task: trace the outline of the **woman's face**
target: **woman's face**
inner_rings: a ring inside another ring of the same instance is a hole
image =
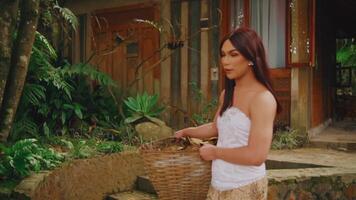
[[[248,60],[238,51],[236,49],[232,44],[230,40],[226,40],[223,44],[222,46],[221,53],[221,61],[223,68],[224,71],[228,79],[238,79],[242,77],[249,72],[252,68],[247,64],[249,64],[249,60]]]

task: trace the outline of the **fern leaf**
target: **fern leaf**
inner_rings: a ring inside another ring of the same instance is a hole
[[[79,24],[78,20],[74,13],[69,9],[64,7],[59,7],[61,6],[57,5],[55,6],[54,7],[54,8],[59,10],[59,12],[66,21],[67,23],[71,25],[74,31],[76,31]]]
[[[45,100],[46,98],[46,94],[45,96],[46,89],[42,86],[38,84],[36,84],[26,83],[24,87],[22,99],[23,101],[31,103],[33,105],[40,105],[41,100]]]
[[[38,48],[40,48],[48,54],[51,59],[55,60],[57,57],[57,55],[54,49],[50,43],[48,41],[45,36],[44,36],[40,33],[37,30],[35,34],[35,39],[34,46]]]

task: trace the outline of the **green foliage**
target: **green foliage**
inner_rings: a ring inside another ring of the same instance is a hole
[[[202,105],[201,111],[199,113],[195,113],[192,115],[192,119],[194,120],[197,125],[201,125],[213,121],[214,117],[217,107],[218,102],[217,99],[214,99]]]
[[[88,64],[84,64],[80,63],[79,64],[71,65],[67,65],[63,67],[63,70],[61,70],[62,75],[65,76],[73,78],[78,77],[86,77],[90,79],[90,80],[94,80],[98,82],[100,84],[98,85],[111,86],[116,86],[115,82],[110,78],[110,76],[102,72],[98,71],[95,67]]]
[[[204,124],[213,121],[218,104],[218,100],[217,99],[213,99],[209,101],[203,97],[202,91],[199,88],[196,83],[190,83],[191,86],[194,94],[193,99],[194,100],[199,103],[198,111],[197,113],[193,113],[191,117],[193,121],[196,126]]]
[[[117,107],[112,90],[116,88],[114,81],[106,74],[89,65],[85,64],[55,66],[57,56],[54,49],[44,36],[37,32],[29,65],[29,70],[20,103],[11,135],[11,139],[15,141],[22,138],[56,135],[71,134],[87,134],[90,127],[99,125],[108,128],[112,128],[120,121],[119,110],[113,108]],[[96,82],[95,85],[90,81]]]
[[[75,142],[74,143],[74,147],[70,153],[70,157],[73,158],[87,158],[91,157],[96,154],[95,150],[96,142],[95,140],[91,140],[85,141],[87,140],[80,140]]]
[[[164,109],[164,107],[159,106],[158,103],[158,95],[154,95],[150,96],[145,91],[142,95],[138,94],[135,98],[131,97],[129,97],[125,100],[124,101],[125,106],[125,110],[127,114],[127,118],[125,120],[126,123],[133,123],[137,121],[138,120],[144,119],[152,120],[153,117],[157,117]]]
[[[336,59],[339,64],[340,62],[342,66],[351,66],[356,67],[356,47],[355,40],[353,39],[346,39],[348,40],[343,40],[342,43],[343,43],[341,47],[337,49],[336,55]]]
[[[58,10],[64,20],[69,24],[70,24],[73,30],[77,30],[78,24],[79,26],[78,20],[74,13],[70,10],[68,8],[62,7],[57,4],[53,7]]]
[[[29,175],[32,171],[36,172],[47,169],[51,169],[55,167],[64,161],[64,156],[56,152],[52,149],[44,148],[37,144],[37,139],[25,139],[17,142],[10,147],[2,146],[1,149],[4,155],[1,157],[0,164],[0,176],[7,177],[12,177],[21,178]]]
[[[280,129],[275,132],[273,136],[272,147],[272,149],[292,149],[300,147],[307,142],[307,138],[306,134],[302,134],[297,131],[298,130],[287,128],[283,129]]]
[[[72,144],[75,146],[71,149],[69,153],[70,157],[73,158],[77,159],[93,157],[95,155],[99,153],[104,153],[104,154],[121,152],[123,150],[123,146],[122,143],[115,141],[101,141],[96,139],[84,140],[81,139],[77,140],[73,140]]]
[[[121,152],[123,149],[123,145],[121,143],[113,141],[104,141],[100,143],[96,146],[98,152],[107,153],[112,153]]]

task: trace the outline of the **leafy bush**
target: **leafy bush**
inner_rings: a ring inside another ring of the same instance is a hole
[[[152,120],[153,117],[157,117],[164,109],[164,107],[159,106],[158,103],[158,95],[154,95],[150,96],[145,92],[141,95],[137,94],[136,98],[130,97],[129,97],[125,100],[124,101],[125,108],[123,109],[126,111],[127,117],[125,120],[126,123],[133,123],[139,120]]]
[[[341,40],[338,40],[339,43],[343,43],[341,47],[337,49],[336,55],[336,59],[339,64],[340,62],[342,66],[351,66],[356,67],[356,46],[355,39],[345,39]]]
[[[50,169],[55,167],[64,161],[65,157],[61,154],[56,152],[52,149],[42,147],[38,145],[36,139],[25,139],[17,142],[10,147],[2,146],[1,150],[3,154],[0,161],[0,176],[7,177],[11,177],[22,178],[29,175],[32,171],[37,172],[41,170]]]
[[[123,149],[123,145],[121,143],[113,141],[104,141],[100,143],[97,146],[97,151],[103,153],[112,153],[121,152]]]
[[[96,154],[95,148],[96,144],[96,142],[93,138],[93,140],[85,141],[87,140],[81,140],[73,142],[74,147],[70,152],[70,157],[75,159],[80,158],[87,158],[91,157]]]
[[[307,136],[300,133],[297,130],[293,129],[287,128],[285,129],[280,129],[276,131],[275,132],[273,136],[272,147],[272,149],[292,149],[300,147],[305,143],[307,142]]]
[[[32,54],[29,65],[29,69],[26,81],[11,134],[11,139],[15,141],[22,138],[31,137],[39,138],[41,136],[72,134],[87,134],[91,128],[89,126],[95,127],[98,125],[108,128],[112,128],[114,124],[121,120],[118,109],[114,109],[117,105],[111,91],[111,87],[115,88],[116,86],[112,79],[106,74],[87,64],[81,64],[71,65],[67,64],[55,66],[57,57],[56,52],[44,36],[37,32]],[[89,80],[97,82],[94,86]]]
[[[193,113],[191,117],[193,121],[196,126],[211,122],[214,119],[215,113],[217,109],[218,103],[217,99],[213,99],[209,101],[203,97],[202,91],[199,88],[196,83],[192,82],[190,84],[192,88],[194,95],[193,99],[197,102],[199,102],[199,106],[198,111],[197,113]]]

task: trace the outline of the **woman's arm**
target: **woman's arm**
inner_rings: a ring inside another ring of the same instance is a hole
[[[243,147],[235,148],[220,148],[210,145],[205,145],[200,149],[200,153],[203,159],[208,160],[221,159],[228,162],[243,165],[253,165],[258,166],[262,164],[266,159],[269,151],[272,139],[273,127],[273,122],[275,117],[277,105],[273,95],[269,92],[265,92],[258,95],[251,103],[250,114],[251,112],[251,124],[249,140],[248,145]]]
[[[181,137],[185,137],[187,136],[195,138],[207,138],[214,137],[218,135],[218,132],[216,124],[217,118],[219,114],[223,102],[224,92],[223,90],[219,98],[219,105],[216,113],[214,119],[214,121],[210,123],[204,124],[200,126],[196,127],[191,127],[180,130],[175,133],[175,137],[179,138]]]
[[[178,138],[187,136],[195,138],[208,138],[217,136],[217,129],[214,121],[210,123],[204,124],[200,126],[196,127],[192,127],[186,128],[176,132],[175,136]]]

